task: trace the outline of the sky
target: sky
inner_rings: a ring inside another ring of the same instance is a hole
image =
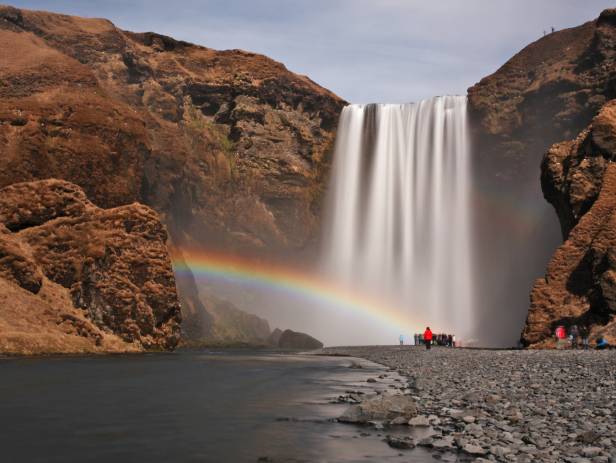
[[[17,7],[46,10],[89,17],[103,17],[111,20],[120,28],[139,32],[152,31],[216,49],[243,49],[264,54],[285,64],[290,70],[305,75],[350,102],[358,103],[378,102],[387,103],[411,102],[437,95],[466,93],[467,88],[494,71],[518,51],[554,27],[558,29],[574,26],[595,18],[604,8],[616,6],[615,0],[293,0],[3,0]]]

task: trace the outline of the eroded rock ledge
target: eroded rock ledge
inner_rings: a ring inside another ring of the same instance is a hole
[[[156,213],[148,207],[136,203],[111,209],[101,209],[92,204],[80,188],[68,182],[52,179],[16,184],[0,189],[0,352],[27,354],[62,352],[133,351],[147,349],[172,349],[179,342],[181,317],[174,277],[166,245],[167,234]]]

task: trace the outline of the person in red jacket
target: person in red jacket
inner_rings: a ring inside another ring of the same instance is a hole
[[[429,327],[428,326],[424,332],[424,340],[426,347],[426,348],[428,351],[431,347],[432,340],[433,336],[432,332]]]

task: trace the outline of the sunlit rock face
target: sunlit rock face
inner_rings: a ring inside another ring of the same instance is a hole
[[[0,261],[1,297],[11,297],[0,305],[0,351],[19,353],[119,351],[174,348],[180,340],[180,309],[171,262],[166,246],[167,234],[156,213],[151,209],[137,203],[110,209],[101,209],[92,204],[78,186],[61,180],[50,179],[16,184],[0,189]]]
[[[561,241],[558,221],[543,197],[539,181],[541,159],[550,146],[559,141],[573,138],[588,125],[606,101],[616,97],[616,10],[606,10],[595,20],[577,27],[551,33],[524,48],[493,74],[483,79],[468,91],[470,120],[472,129],[473,165],[476,186],[472,202],[478,222],[475,228],[481,246],[478,265],[482,272],[480,291],[482,296],[478,306],[481,330],[494,345],[513,345],[517,340],[518,327],[523,326],[528,306],[528,293],[535,279],[543,273],[551,254]]]
[[[542,165],[542,185],[546,197],[557,211],[561,223],[565,241],[556,251],[548,265],[545,277],[537,280],[531,294],[531,306],[522,336],[524,343],[538,347],[550,347],[553,343],[553,333],[556,326],[573,324],[590,326],[591,339],[603,335],[612,342],[616,342],[616,164],[616,100],[612,100],[603,107],[590,126],[574,140],[554,145],[545,155]]]
[[[476,337],[473,298],[475,276],[472,261],[469,154],[465,97],[448,96],[429,99],[415,104],[393,105],[351,105],[345,108],[341,116],[333,168],[323,257],[325,270],[342,285],[391,303],[396,309],[399,320],[405,323],[398,328],[407,333],[418,331],[428,325],[456,333],[467,341]]]
[[[156,209],[176,246],[213,246],[238,252],[295,254],[313,244],[319,227],[321,198],[338,114],[345,102],[306,77],[289,72],[284,65],[261,55],[238,50],[217,51],[152,33],[132,33],[118,29],[108,20],[83,18],[0,6],[0,46],[4,50],[0,76],[0,173],[0,187],[31,179],[62,178],[80,186],[95,205],[112,208],[137,201]],[[179,285],[183,305],[213,313],[196,315],[189,331],[201,337],[215,331],[216,309],[200,299],[189,280]]]
[[[138,200],[155,208],[174,232],[180,227],[191,239],[206,232],[209,239],[236,248],[298,248],[314,237],[317,226],[322,167],[326,165],[342,100],[305,77],[291,73],[283,65],[264,56],[239,50],[217,51],[152,33],[137,34],[121,30],[108,21],[0,7],[0,37],[7,65],[0,69],[2,81],[11,84],[0,86],[0,148],[12,155],[2,157],[0,185],[37,178],[59,177],[80,185],[93,202],[106,208]]]

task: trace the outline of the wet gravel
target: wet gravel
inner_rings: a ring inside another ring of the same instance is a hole
[[[360,357],[387,366],[406,378],[409,383],[400,385],[400,391],[414,401],[418,415],[408,421],[398,418],[396,422],[384,422],[385,427],[393,430],[397,426],[421,426],[430,429],[428,436],[418,441],[400,443],[392,436],[387,443],[393,446],[421,446],[433,450],[435,458],[447,459],[454,454],[471,461],[534,462],[616,463],[616,351],[578,351],[486,350],[433,348],[430,352],[420,347],[376,346],[372,347],[343,347],[322,349],[322,354]],[[373,378],[377,383],[383,379]]]

